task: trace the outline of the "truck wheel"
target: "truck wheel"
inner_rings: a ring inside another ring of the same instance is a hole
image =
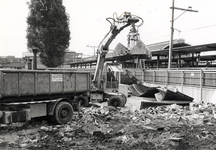
[[[123,97],[121,96],[111,96],[108,102],[108,106],[120,107],[124,107],[125,103],[125,101]]]
[[[73,108],[71,104],[67,102],[59,102],[56,107],[55,109],[54,118],[55,116],[55,121],[59,124],[65,124],[71,120],[73,116]]]
[[[121,95],[124,99],[125,101],[125,105],[127,102],[127,98],[123,93],[119,93],[121,94],[120,97]]]
[[[85,107],[87,107],[89,104],[89,99],[87,97],[81,96],[79,96],[75,98],[75,101],[80,102],[80,106]]]

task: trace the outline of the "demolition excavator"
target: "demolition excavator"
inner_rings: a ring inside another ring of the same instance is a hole
[[[107,54],[109,51],[109,46],[118,34],[125,28],[130,26],[130,31],[128,35],[128,46],[126,47],[119,43],[116,47],[112,55],[113,58],[126,59],[132,59],[138,56],[142,56],[142,58],[149,59],[151,58],[151,54],[149,50],[140,39],[138,29],[143,23],[143,19],[135,15],[133,15],[129,12],[125,12],[118,17],[116,13],[114,13],[113,18],[107,18],[106,20],[111,24],[109,32],[105,36],[98,46],[98,51],[97,62],[92,83],[92,90],[90,96],[90,101],[97,99],[108,99],[108,105],[115,106],[123,107],[127,100],[127,96],[123,93],[128,93],[128,89],[123,88],[119,88],[119,83],[120,73],[118,76],[116,72],[116,78],[110,81],[107,80],[107,73],[108,69],[112,69],[112,66],[115,66],[115,68],[121,68],[121,65],[117,63],[113,64],[114,63],[106,63],[105,61]],[[126,89],[123,92],[122,89]]]

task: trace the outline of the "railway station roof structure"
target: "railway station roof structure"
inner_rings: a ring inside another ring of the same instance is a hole
[[[199,45],[195,45],[193,46],[187,43],[186,44],[184,39],[175,39],[173,42],[172,54],[173,56],[173,61],[178,61],[182,60],[191,61],[195,61],[197,56],[199,56],[201,61],[211,61],[216,60],[216,54],[212,55],[200,55],[202,51],[203,52],[216,51],[216,43],[205,44]],[[169,50],[169,41],[163,41],[165,42],[156,43],[148,45],[146,45],[150,50],[151,51],[152,59],[146,59],[145,61],[148,63],[158,63],[158,65],[161,61],[168,62]],[[83,58],[82,61],[78,62],[69,63],[69,65],[74,66],[90,64],[91,65],[95,65],[97,61],[96,57],[92,56],[92,57]],[[110,55],[109,54],[107,58],[106,56],[106,61],[114,61],[119,59],[116,57],[110,57]]]

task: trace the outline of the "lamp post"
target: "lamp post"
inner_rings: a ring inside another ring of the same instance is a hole
[[[27,62],[28,70],[32,70],[32,59],[30,58],[26,58],[29,60]]]
[[[172,7],[170,7],[172,10],[171,26],[171,33],[170,37],[169,50],[169,56],[168,65],[168,69],[169,69],[171,68],[172,56],[173,40],[173,36],[174,26],[174,21],[187,11],[192,12],[199,12],[196,10],[192,10],[192,7],[189,6],[188,9],[181,8],[175,7],[174,6],[174,0],[172,0]],[[183,11],[185,11],[181,14],[174,20],[174,11],[175,9]]]
[[[37,55],[38,49],[34,48],[35,49],[32,49],[34,55],[33,60],[33,69],[36,70],[37,68]]]

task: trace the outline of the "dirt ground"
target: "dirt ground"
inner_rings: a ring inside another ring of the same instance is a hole
[[[43,149],[50,150],[60,149],[67,150],[150,150],[210,150],[216,149],[216,132],[215,123],[216,121],[214,111],[216,106],[197,104],[191,108],[174,105],[162,106],[154,108],[140,109],[141,102],[144,98],[132,96],[128,98],[127,103],[124,108],[116,108],[108,106],[106,102],[102,103],[96,107],[93,105],[89,107],[83,108],[79,114],[75,113],[72,121],[65,125],[57,125],[47,122],[45,118],[30,121],[22,123],[14,123],[6,126],[1,124],[0,131],[0,149],[9,150]]]

